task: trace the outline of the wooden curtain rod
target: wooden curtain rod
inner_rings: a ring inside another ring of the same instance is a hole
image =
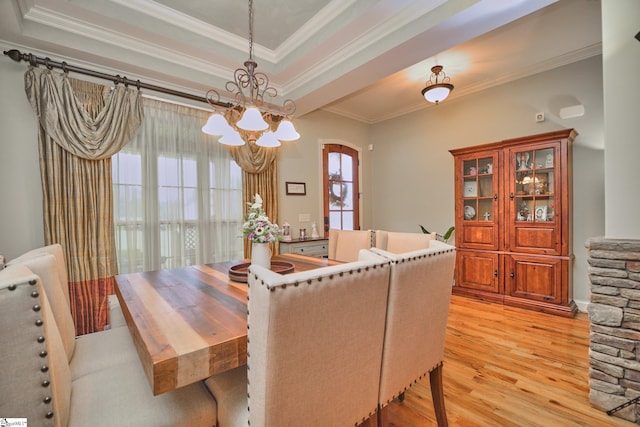
[[[52,60],[47,57],[43,58],[30,53],[23,53],[15,49],[2,52],[7,56],[17,62],[24,61],[28,62],[33,66],[43,65],[50,69],[55,68],[62,69],[65,73],[69,72],[73,72],[111,81],[115,84],[121,84],[134,86],[139,89],[143,88],[155,91],[201,102],[209,104],[214,104],[221,107],[228,108],[233,106],[232,104],[211,100],[207,100],[207,98],[143,82],[136,80],[135,81],[119,75],[111,75],[97,71],[67,64],[66,62],[60,62]]]

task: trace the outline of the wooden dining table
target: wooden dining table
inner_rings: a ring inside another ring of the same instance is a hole
[[[229,279],[229,269],[249,261],[242,260],[118,275],[115,290],[138,354],[154,395],[161,394],[204,379],[212,375],[247,364],[247,284]],[[296,272],[309,270],[339,263],[331,260],[294,254],[273,256],[273,261],[291,262]]]

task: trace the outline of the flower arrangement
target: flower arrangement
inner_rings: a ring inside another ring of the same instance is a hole
[[[256,193],[253,203],[247,203],[250,207],[243,223],[243,236],[255,243],[263,243],[274,242],[280,239],[280,230],[277,224],[272,224],[262,208],[262,199],[260,195]]]

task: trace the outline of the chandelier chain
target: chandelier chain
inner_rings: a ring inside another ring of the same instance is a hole
[[[253,60],[253,19],[253,0],[249,0],[249,60]]]

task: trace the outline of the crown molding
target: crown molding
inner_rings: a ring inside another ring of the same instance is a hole
[[[142,14],[147,15],[159,20],[209,39],[212,43],[219,43],[248,54],[248,38],[241,37],[200,20],[158,3],[152,0],[109,0],[119,5],[136,11]],[[276,60],[276,56],[275,52],[257,43],[254,43],[254,50],[257,56],[266,61],[274,63]]]
[[[275,61],[278,62],[282,61],[291,54],[302,46],[306,42],[312,38],[330,23],[337,18],[358,0],[333,0],[305,23],[289,37],[274,51],[275,55]]]
[[[515,80],[551,70],[557,68],[598,55],[602,54],[602,43],[595,44],[560,55],[545,61],[539,62],[525,68],[522,68],[509,73],[502,74],[496,78],[484,80],[480,83],[470,85],[456,92],[458,96],[476,92],[507,83]]]
[[[128,50],[143,56],[149,56],[159,60],[169,62],[175,65],[186,67],[213,75],[222,79],[233,74],[233,69],[220,66],[197,57],[190,56],[183,52],[174,50],[164,45],[154,44],[129,35],[124,36],[117,32],[100,26],[89,25],[82,21],[43,7],[36,5],[23,15],[24,19],[32,22],[81,36],[83,38],[88,38],[120,48]]]

